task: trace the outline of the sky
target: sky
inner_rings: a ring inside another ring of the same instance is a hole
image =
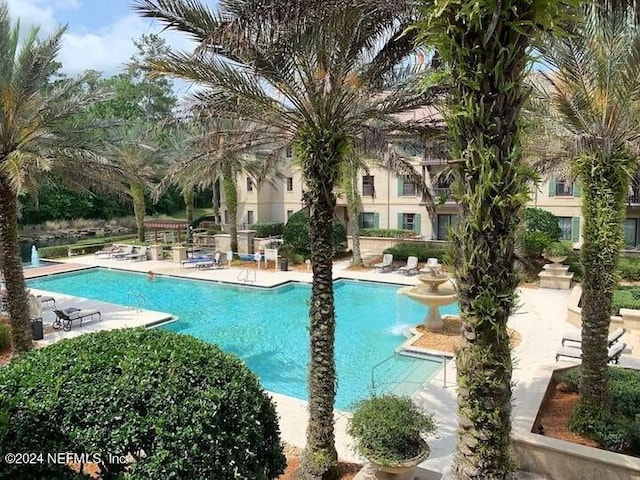
[[[21,28],[25,29],[33,25],[38,25],[44,33],[52,32],[59,26],[67,25],[67,30],[63,37],[62,46],[58,59],[62,63],[64,72],[72,76],[89,69],[98,70],[109,76],[119,72],[135,51],[132,39],[136,39],[146,33],[160,33],[161,27],[158,23],[141,17],[132,8],[133,0],[7,0],[10,15],[13,21],[20,20]],[[173,32],[164,32],[163,36],[171,47],[184,50],[192,50],[192,44],[185,35]],[[206,0],[202,3],[213,5],[216,1]]]

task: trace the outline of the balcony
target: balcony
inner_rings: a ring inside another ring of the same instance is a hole
[[[639,206],[640,206],[640,191],[636,191],[634,190],[632,194],[628,196],[628,200],[627,201],[628,205]]]
[[[425,149],[423,153],[423,157],[422,162],[423,165],[443,165],[447,164],[447,153],[446,149],[438,145],[428,145]]]
[[[455,200],[451,196],[451,188],[443,188],[437,187],[439,188],[432,188],[431,191],[433,199],[435,204],[442,204],[455,203]]]

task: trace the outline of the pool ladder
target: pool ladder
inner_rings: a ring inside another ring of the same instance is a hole
[[[142,311],[142,305],[145,301],[149,301],[149,297],[140,291],[129,291],[127,295],[127,305],[130,305],[132,302],[132,297],[136,302],[135,307],[137,311]]]
[[[255,269],[248,269],[248,268],[240,271],[237,278],[239,282],[240,281],[247,283],[256,283],[257,281],[257,273]]]

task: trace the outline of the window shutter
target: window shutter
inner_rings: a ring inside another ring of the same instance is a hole
[[[415,214],[414,219],[414,231],[418,233],[421,233],[421,215],[419,214]]]
[[[374,228],[380,228],[379,225],[379,213],[374,213]]]
[[[402,229],[403,227],[403,215],[402,213],[398,213],[397,218],[397,229]]]
[[[574,242],[578,242],[580,237],[580,217],[574,217],[572,218],[571,233],[571,241]]]
[[[550,176],[549,179],[549,197],[552,197],[556,195],[556,179],[554,176]]]
[[[398,197],[402,197],[403,196],[404,186],[404,180],[402,176],[398,177],[398,192],[397,190]]]
[[[434,215],[430,215],[431,229],[431,239],[435,240],[436,238],[437,240],[437,214],[432,214]]]
[[[581,186],[580,182],[576,179],[573,183],[573,196],[576,197],[580,197],[581,195]]]

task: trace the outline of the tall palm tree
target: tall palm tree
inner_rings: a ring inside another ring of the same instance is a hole
[[[87,140],[90,122],[79,122],[78,117],[94,102],[104,97],[103,93],[95,92],[86,95],[81,87],[86,78],[66,79],[52,84],[48,81],[58,67],[56,59],[64,29],[60,29],[47,38],[38,39],[38,29],[33,28],[26,36],[21,37],[19,27],[11,23],[6,2],[0,1],[0,259],[8,293],[8,307],[11,323],[13,348],[17,353],[29,350],[33,344],[28,312],[28,306],[17,235],[17,197],[25,191],[35,195],[40,184],[55,176],[75,189],[96,188],[116,188],[113,175],[119,171],[88,148]]]
[[[634,24],[635,14],[629,8],[606,12],[591,6],[586,12],[585,21],[578,24],[573,36],[544,43],[540,51],[552,70],[545,75],[549,87],[541,91],[551,107],[550,117],[556,128],[546,130],[552,132],[558,144],[566,155],[558,158],[570,165],[582,188],[583,241],[581,253],[584,272],[582,306],[582,354],[581,404],[587,408],[602,408],[608,401],[607,338],[609,331],[612,297],[617,281],[615,273],[619,254],[623,244],[623,224],[625,217],[625,204],[631,180],[635,173],[639,157],[640,87],[640,28]]]
[[[310,313],[309,418],[306,447],[300,471],[305,478],[333,478],[337,457],[334,442],[333,410],[336,382],[334,351],[335,319],[332,271],[332,225],[335,203],[334,190],[341,166],[352,150],[352,142],[370,121],[387,122],[392,114],[416,107],[425,102],[426,94],[406,88],[389,89],[388,80],[399,72],[395,67],[414,50],[414,33],[402,34],[414,20],[411,9],[404,2],[326,0],[322,2],[303,0],[284,2],[277,0],[222,0],[216,13],[194,0],[136,0],[137,9],[145,16],[156,19],[170,28],[186,33],[199,44],[195,55],[174,53],[165,61],[153,61],[152,69],[201,83],[209,88],[196,95],[212,110],[224,116],[273,127],[281,135],[272,139],[275,151],[291,142],[301,164],[305,186],[304,201],[310,209],[310,237],[313,274]]]
[[[144,223],[146,212],[145,193],[150,187],[152,178],[158,173],[158,167],[162,164],[156,143],[155,135],[150,126],[140,121],[121,126],[113,131],[107,147],[109,154],[121,167],[123,174],[122,181],[126,184],[128,191],[128,196],[132,199],[139,242],[144,242],[146,233]]]
[[[451,71],[451,95],[445,118],[453,141],[452,156],[453,194],[460,207],[461,217],[453,232],[453,260],[463,323],[461,346],[456,356],[458,389],[458,440],[454,457],[453,474],[458,479],[500,479],[509,477],[514,466],[510,456],[512,365],[507,322],[516,305],[516,288],[520,280],[516,270],[516,233],[528,196],[525,169],[521,158],[519,114],[528,96],[524,83],[530,59],[528,52],[535,38],[545,30],[551,30],[569,10],[564,2],[539,3],[519,0],[484,1],[465,4],[455,0],[425,1],[424,20],[419,24],[425,44],[435,47],[441,59]]]

